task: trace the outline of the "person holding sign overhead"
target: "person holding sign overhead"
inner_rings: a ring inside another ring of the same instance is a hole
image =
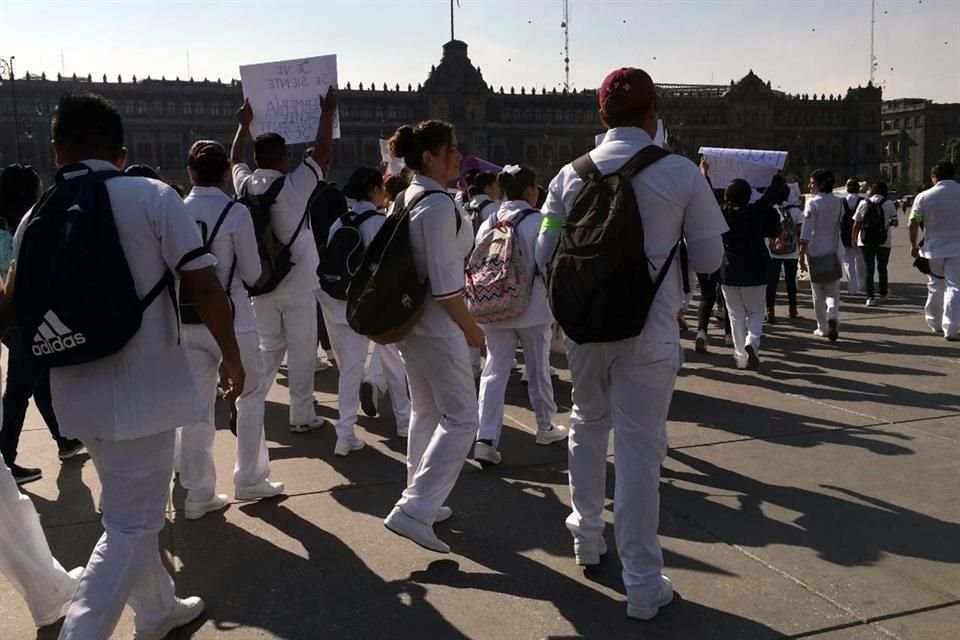
[[[302,433],[323,427],[327,422],[316,415],[313,401],[315,362],[313,347],[317,342],[317,321],[315,293],[319,286],[316,274],[319,260],[313,236],[307,231],[308,201],[323,176],[322,167],[327,166],[331,156],[333,129],[337,106],[336,90],[332,85],[323,100],[313,153],[291,172],[285,138],[276,133],[263,133],[254,140],[254,153],[257,169],[253,171],[245,162],[247,141],[255,114],[247,99],[237,113],[239,125],[231,151],[234,188],[241,197],[266,195],[277,180],[284,180],[270,208],[270,225],[276,240],[289,246],[291,268],[272,291],[254,297],[254,305],[265,373],[258,391],[258,402],[264,402],[286,351],[292,346],[288,355],[290,402],[290,432]]]

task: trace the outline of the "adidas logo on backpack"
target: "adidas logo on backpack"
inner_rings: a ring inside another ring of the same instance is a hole
[[[86,339],[83,333],[71,331],[51,309],[45,314],[36,334],[34,335],[32,349],[33,354],[38,357],[66,351],[77,347],[86,343]]]

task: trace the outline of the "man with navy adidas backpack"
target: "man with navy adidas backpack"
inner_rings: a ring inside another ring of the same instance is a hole
[[[712,273],[720,267],[723,250],[721,235],[728,229],[712,191],[694,163],[679,155],[669,155],[652,143],[657,127],[657,96],[651,77],[641,69],[621,68],[607,75],[599,94],[600,116],[608,130],[600,146],[563,169],[550,184],[536,254],[541,270],[548,275],[548,289],[553,312],[567,336],[566,345],[573,386],[573,403],[568,453],[572,511],[566,522],[574,538],[574,551],[578,565],[597,565],[606,551],[603,518],[609,431],[614,430],[616,459],[615,536],[628,598],[627,615],[638,619],[651,619],[674,598],[670,581],[662,575],[663,559],[658,537],[660,468],[667,451],[666,420],[681,355],[676,310],[683,306],[683,236],[689,268],[699,273]]]
[[[291,433],[302,433],[318,429],[328,423],[316,414],[314,402],[315,351],[318,339],[316,292],[319,287],[316,271],[319,264],[318,252],[310,227],[310,199],[323,177],[323,167],[329,163],[332,146],[333,123],[336,112],[336,90],[331,87],[324,99],[313,153],[291,172],[285,139],[277,133],[265,133],[254,139],[254,158],[258,167],[254,171],[245,163],[246,147],[254,114],[248,101],[243,104],[237,114],[239,125],[231,151],[234,189],[242,201],[246,201],[254,214],[264,272],[255,287],[248,289],[253,297],[265,374],[259,393],[264,402],[282,361],[287,354],[290,399],[289,422]],[[258,201],[269,200],[264,206],[270,211],[261,230],[254,202]],[[274,255],[269,255],[263,243],[265,236],[281,249]]]
[[[15,236],[16,267],[14,309],[20,326],[31,339],[36,364],[50,367],[53,404],[65,434],[84,440],[102,484],[101,503],[104,532],[93,551],[61,631],[62,640],[109,639],[126,604],[134,609],[137,640],[157,640],[199,616],[205,604],[198,598],[179,599],[158,550],[158,535],[164,524],[173,466],[176,427],[201,419],[195,388],[180,339],[174,288],[177,277],[182,290],[188,291],[223,355],[222,379],[232,399],[244,385],[245,376],[236,342],[230,305],[214,269],[216,259],[204,249],[200,234],[176,192],[160,181],[120,174],[126,159],[122,121],[116,109],[100,96],[81,93],[62,97],[51,128],[58,172],[55,183],[22,222]]]

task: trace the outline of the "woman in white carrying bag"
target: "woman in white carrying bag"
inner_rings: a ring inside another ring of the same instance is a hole
[[[499,225],[511,224],[521,259],[520,276],[531,285],[528,305],[515,317],[481,324],[487,341],[487,358],[480,381],[479,404],[480,427],[474,449],[474,458],[483,466],[499,464],[501,457],[498,448],[504,415],[505,392],[513,364],[518,340],[523,349],[529,398],[537,420],[536,444],[547,445],[564,440],[567,436],[567,428],[551,424],[556,409],[549,365],[552,316],[543,279],[538,275],[535,257],[535,247],[543,216],[535,207],[539,195],[536,174],[532,169],[509,164],[497,178],[505,199],[497,211],[484,221],[477,234],[478,250],[482,249],[481,240]]]
[[[809,185],[812,196],[807,201],[803,216],[803,222],[800,239],[799,263],[801,270],[808,270],[811,283],[812,299],[817,321],[817,328],[813,334],[819,337],[826,336],[833,343],[839,337],[839,285],[842,274],[840,230],[844,210],[842,200],[832,194],[835,184],[834,175],[829,170],[818,169],[810,175]]]

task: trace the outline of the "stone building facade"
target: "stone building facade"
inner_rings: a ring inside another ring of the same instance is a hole
[[[882,122],[881,138],[882,144],[881,175],[903,194],[915,193],[919,186],[928,181],[933,165],[946,158],[960,163],[960,104],[938,104],[922,99],[902,99],[884,102],[881,110]]]
[[[537,169],[545,183],[562,165],[594,146],[594,136],[603,129],[598,117],[596,89],[566,93],[490,86],[468,57],[466,43],[453,40],[444,45],[442,58],[421,86],[346,84],[340,91],[341,138],[334,146],[334,177],[342,181],[352,168],[379,161],[378,138],[387,137],[399,124],[437,117],[454,122],[463,151],[499,163],[524,163]],[[831,168],[840,176],[879,177],[881,90],[872,86],[847,90],[846,96],[792,96],[774,90],[752,72],[730,85],[658,85],[661,94],[660,109],[670,133],[692,159],[700,145],[785,150],[791,152],[790,172],[803,177],[818,166]],[[54,172],[49,146],[49,118],[60,94],[78,88],[105,95],[117,105],[124,117],[131,162],[142,162],[159,167],[167,178],[185,182],[185,155],[193,139],[213,137],[228,146],[235,130],[234,112],[243,98],[240,82],[161,80],[112,81],[108,78],[61,78],[54,80],[32,76],[16,81],[22,160],[36,165],[47,178]],[[0,87],[0,165],[16,160],[10,82]]]

